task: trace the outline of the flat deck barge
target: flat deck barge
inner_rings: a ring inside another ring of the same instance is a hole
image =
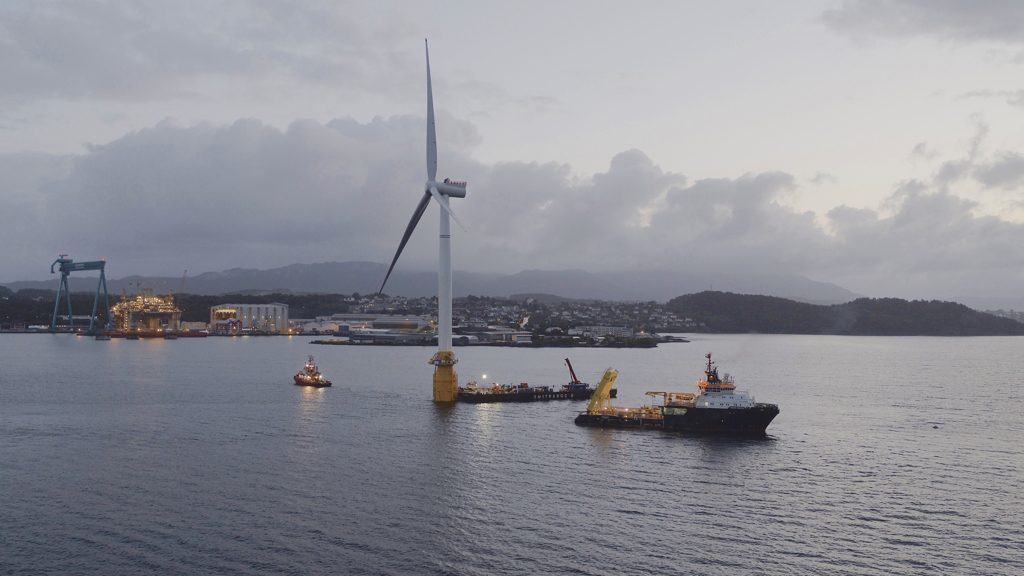
[[[562,400],[589,400],[594,393],[594,389],[590,387],[583,389],[554,389],[548,386],[534,387],[523,387],[522,383],[519,387],[499,386],[487,388],[460,388],[457,395],[457,401],[471,403],[524,402]],[[617,390],[611,390],[610,395],[615,398]]]
[[[570,361],[566,357],[565,362],[568,367],[571,378],[570,382],[558,388],[547,386],[532,387],[526,383],[522,383],[517,386],[496,384],[489,387],[480,387],[474,381],[466,387],[460,387],[457,394],[457,401],[468,403],[525,402],[561,400],[590,400],[596,389],[590,385],[579,380],[576,375]],[[605,392],[612,398],[616,398],[617,389],[611,389]]]

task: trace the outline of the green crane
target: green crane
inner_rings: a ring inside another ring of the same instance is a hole
[[[90,318],[89,328],[87,333],[91,335],[95,334],[97,305],[99,301],[100,290],[102,286],[106,310],[106,317],[109,325],[110,319],[110,310],[109,299],[105,277],[105,261],[74,262],[67,254],[61,254],[51,265],[51,274],[55,273],[55,268],[59,265],[59,270],[61,274],[61,279],[56,298],[53,315],[51,321],[50,332],[56,332],[56,321],[62,293],[65,294],[69,329],[74,330],[70,290],[68,282],[68,277],[71,272],[99,270],[100,274]]]

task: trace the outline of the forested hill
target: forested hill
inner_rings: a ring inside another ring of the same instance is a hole
[[[667,307],[678,315],[703,323],[702,331],[725,333],[826,334],[845,335],[924,335],[947,336],[1024,335],[1024,323],[976,311],[958,303],[938,301],[906,300],[891,298],[863,298],[842,304],[828,306],[807,304],[776,297],[706,291],[677,297],[668,302]]]

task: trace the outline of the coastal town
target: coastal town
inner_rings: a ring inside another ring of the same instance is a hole
[[[858,299],[841,305],[815,305],[779,298],[708,291],[676,297],[667,302],[569,299],[549,294],[523,294],[506,297],[467,296],[453,299],[453,339],[454,345],[651,347],[677,333],[761,333],[887,335],[1009,335],[1024,333],[1020,314],[1011,310],[980,312],[952,302],[887,299]],[[22,289],[15,291],[0,286],[0,332],[69,332],[131,338],[268,335],[311,335],[328,344],[395,344],[428,345],[436,340],[438,319],[436,297],[411,298],[373,293],[332,294],[250,291],[217,295],[205,295],[167,292],[160,295],[146,288],[110,300],[109,310],[103,297],[78,291],[61,300],[54,290]]]
[[[95,317],[87,313],[93,295],[75,294],[75,307],[83,312],[65,314],[63,306],[50,317],[55,295],[39,291],[2,294],[0,329],[12,332],[81,331],[91,324],[106,326],[113,335],[152,337],[164,335],[306,335],[342,337],[344,342],[371,344],[420,344],[436,338],[436,297],[410,298],[380,294],[322,295],[292,295],[288,294],[207,296],[159,294],[144,290],[132,295],[123,295],[110,307],[109,320],[101,306]],[[661,334],[699,330],[702,324],[677,315],[658,302],[619,302],[572,300],[546,295],[531,295],[507,298],[469,296],[454,299],[453,310],[455,344],[572,345],[604,343],[653,345]]]

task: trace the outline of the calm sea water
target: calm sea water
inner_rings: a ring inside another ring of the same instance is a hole
[[[299,337],[100,342],[67,335],[1,335],[0,348],[0,573],[7,574],[858,574],[1024,574],[1024,338],[886,338],[695,335],[692,342],[639,350],[461,348],[460,378],[561,385],[569,379],[561,358],[570,355],[581,378],[595,383],[608,365],[620,370],[618,405],[639,405],[646,390],[693,390],[708,351],[742,388],[782,408],[764,440],[699,438],[656,432],[583,429],[571,421],[583,402],[438,407],[430,401],[430,348],[318,347]],[[290,379],[312,352],[335,387],[317,390],[295,387]]]

